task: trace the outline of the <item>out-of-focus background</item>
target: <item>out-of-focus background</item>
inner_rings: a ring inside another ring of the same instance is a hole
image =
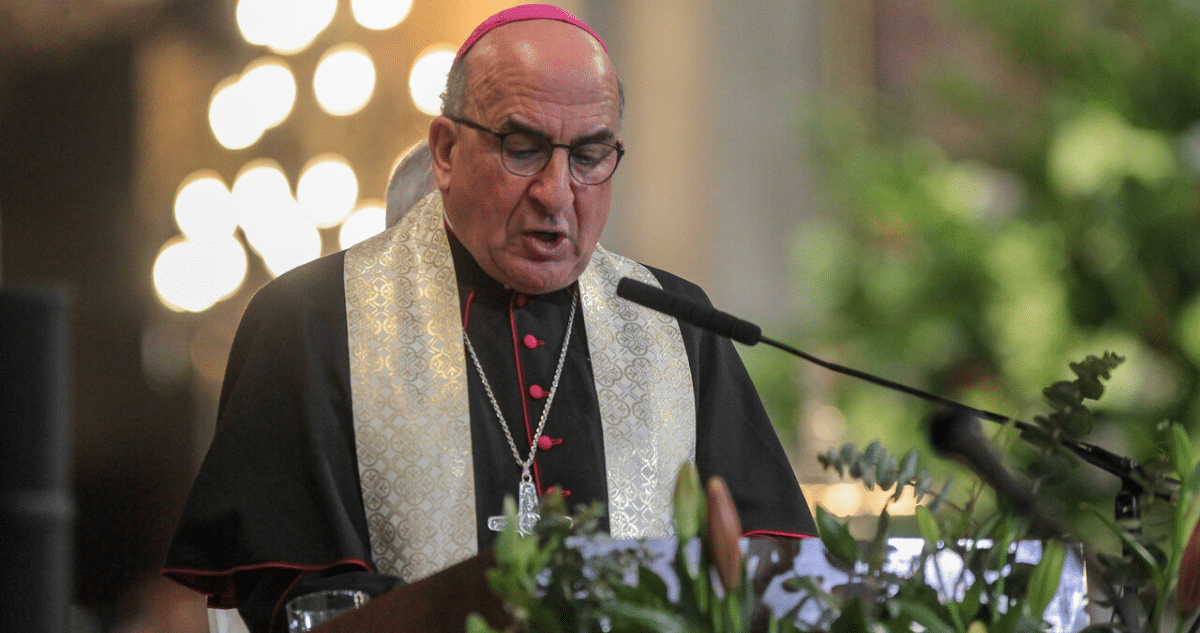
[[[1039,389],[1071,375],[1067,363],[1108,350],[1127,356],[1102,401],[1107,421],[1090,440],[1143,460],[1155,459],[1155,424],[1169,418],[1195,428],[1200,367],[1200,8],[1186,0],[837,0],[578,0],[559,4],[590,22],[606,40],[626,89],[625,158],[616,177],[613,212],[603,240],[609,248],[699,282],[719,307],[762,324],[769,335],[826,358],[1025,419],[1044,411]],[[383,190],[396,159],[426,133],[452,52],[478,22],[511,2],[455,0],[0,0],[0,279],[6,287],[53,287],[68,296],[70,485],[73,500],[71,627],[78,631],[204,631],[208,625],[199,599],[159,578],[157,571],[191,479],[211,435],[220,380],[235,326],[252,292],[278,273],[382,229]],[[743,351],[809,497],[843,516],[876,513],[883,500],[821,471],[814,456],[844,442],[881,438],[894,454],[920,446],[927,406],[754,347]],[[1086,497],[1110,497],[1117,484],[1095,475],[1070,482]]]

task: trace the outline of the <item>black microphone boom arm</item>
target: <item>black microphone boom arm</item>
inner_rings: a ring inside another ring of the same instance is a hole
[[[864,372],[820,359],[791,346],[761,335],[761,328],[753,323],[631,278],[622,278],[618,284],[617,293],[620,297],[749,346],[762,342],[829,370],[851,376],[873,384],[1002,424],[1011,424],[1020,431],[1039,431],[1039,427],[1020,420],[963,404],[931,393]],[[1137,477],[1145,479],[1146,474],[1140,465],[1130,458],[1120,456],[1092,444],[1067,438],[1058,438],[1059,442],[1083,460],[1130,483]],[[1155,490],[1154,495],[1169,501],[1172,495],[1168,491]],[[1165,483],[1179,483],[1168,479]]]

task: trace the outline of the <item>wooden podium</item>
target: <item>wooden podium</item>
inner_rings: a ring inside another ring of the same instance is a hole
[[[508,620],[501,603],[488,589],[484,572],[495,563],[490,549],[417,582],[398,588],[372,600],[359,609],[346,613],[314,630],[318,633],[370,633],[383,632],[412,633],[461,633],[465,631],[465,620],[470,612],[480,613],[495,629],[504,628]]]

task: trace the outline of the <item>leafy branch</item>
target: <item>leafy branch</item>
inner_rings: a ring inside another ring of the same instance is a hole
[[[910,450],[900,461],[886,450],[880,441],[874,440],[862,452],[852,443],[847,443],[839,449],[830,448],[827,452],[818,456],[818,460],[824,469],[834,469],[842,477],[848,475],[861,481],[868,490],[874,490],[876,485],[885,490],[895,487],[895,491],[891,497],[892,501],[900,501],[906,488],[911,488],[917,502],[922,501],[930,492],[933,481],[930,473],[919,465],[919,452],[915,449]],[[940,493],[934,494],[930,504],[931,510],[936,511],[943,499],[947,496],[952,484],[952,478],[948,478]]]
[[[1078,439],[1088,435],[1094,429],[1095,421],[1092,411],[1084,404],[1084,400],[1098,401],[1105,391],[1102,381],[1110,379],[1112,371],[1126,359],[1114,353],[1106,351],[1101,357],[1089,356],[1079,363],[1071,362],[1068,366],[1076,376],[1075,381],[1058,381],[1043,390],[1043,395],[1052,409],[1051,413],[1033,417],[1036,427],[1027,429],[1022,433],[1023,438],[1041,447],[1064,455],[1068,454],[1061,442],[1062,438]]]

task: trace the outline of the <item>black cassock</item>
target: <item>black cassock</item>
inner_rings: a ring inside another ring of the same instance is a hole
[[[191,491],[163,571],[168,577],[209,595],[210,607],[238,607],[251,631],[280,631],[284,597],[323,587],[356,587],[376,595],[397,585],[398,579],[374,573],[359,481],[352,412],[342,252],[292,270],[263,287],[252,300],[238,328],[225,375],[215,437]],[[732,342],[681,322],[696,398],[696,461],[702,480],[721,475],[731,489],[745,533],[805,537],[816,533],[813,521],[791,467]],[[532,297],[508,290],[482,272],[458,241],[450,236],[466,330],[524,460],[551,388],[576,287]],[[545,426],[533,473],[540,494],[564,494],[569,507],[608,499],[602,432],[581,305],[576,315],[568,353]],[[487,528],[488,517],[502,514],[504,495],[515,496],[521,472],[469,355],[468,377],[479,548],[491,546],[496,534]],[[650,269],[666,290],[709,304],[702,289],[670,273]]]

